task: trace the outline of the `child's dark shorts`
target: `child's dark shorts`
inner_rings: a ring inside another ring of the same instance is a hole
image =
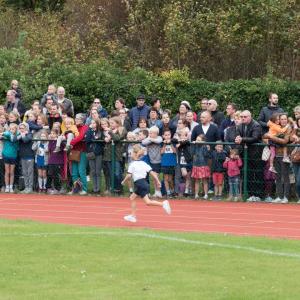
[[[157,172],[155,173],[160,173],[161,171],[161,164],[157,163],[159,164],[156,164],[150,163],[150,165],[152,169],[152,171]]]
[[[166,175],[174,175],[175,173],[175,167],[173,166],[162,166],[161,168],[161,172]]]
[[[139,196],[143,198],[150,193],[150,188],[149,184],[146,179],[140,179],[134,182],[134,193]]]

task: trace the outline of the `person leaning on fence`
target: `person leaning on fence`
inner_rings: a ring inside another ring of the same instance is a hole
[[[70,143],[72,149],[70,153],[79,153],[76,155],[74,155],[71,161],[71,167],[72,179],[73,183],[80,179],[82,186],[82,191],[79,193],[82,195],[87,195],[87,183],[86,168],[87,164],[86,149],[86,144],[84,140],[85,135],[89,127],[85,125],[85,116],[82,114],[77,114],[75,118],[75,124],[77,127],[79,134],[78,136],[73,138]],[[70,154],[68,159],[71,159]],[[69,193],[72,194],[72,191]]]
[[[101,181],[101,176],[103,161],[102,163],[103,157],[103,152],[104,146],[103,142],[99,142],[99,140],[103,140],[104,136],[100,124],[100,120],[91,120],[88,131],[86,133],[85,138],[87,149],[87,157],[90,169],[90,173],[93,185],[93,193],[100,193]]]
[[[27,123],[23,123],[19,124],[19,134],[17,138],[18,138],[19,142],[19,157],[21,161],[22,174],[24,178],[24,183],[25,189],[20,193],[24,193],[27,194],[32,192],[33,190],[34,167],[34,158],[35,154],[33,150],[32,149],[32,143],[33,145],[32,138],[33,138],[32,134],[29,130],[29,127]]]
[[[275,169],[277,173],[276,176],[276,192],[277,198],[272,202],[277,203],[288,203],[289,196],[290,190],[290,180],[289,176],[290,172],[290,164],[283,161],[284,156],[283,151],[283,147],[276,147],[276,153],[274,163]],[[273,141],[274,143],[282,145],[286,145],[290,143],[292,130],[290,126],[284,135],[284,137],[282,138],[275,136],[273,136],[268,133],[264,135],[264,137]],[[283,113],[280,116],[280,125],[283,127],[287,126],[288,122],[288,118],[287,114]]]
[[[250,196],[248,201],[258,201],[262,198],[264,194],[263,185],[263,163],[261,159],[261,155],[262,149],[256,146],[251,146],[252,144],[257,143],[261,141],[261,127],[259,123],[252,119],[251,111],[245,110],[240,115],[242,120],[242,124],[238,126],[237,133],[238,134],[235,140],[235,144],[243,146],[248,146],[248,176],[247,189]],[[241,151],[243,150],[241,147]]]
[[[194,180],[195,199],[199,199],[199,194],[200,180],[202,183],[202,189],[204,194],[203,199],[208,199],[208,183],[210,176],[210,169],[208,164],[208,160],[210,157],[210,151],[209,153],[210,147],[204,144],[205,140],[205,134],[199,134],[196,139],[195,143],[192,146],[192,151],[193,163],[192,172],[191,176]]]
[[[31,149],[35,151],[35,162],[38,173],[38,181],[39,193],[46,193],[47,191],[47,176],[48,160],[49,156],[48,147],[48,133],[46,130],[42,130],[38,138],[39,140],[34,142]]]

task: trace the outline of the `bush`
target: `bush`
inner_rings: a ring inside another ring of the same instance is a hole
[[[292,112],[293,107],[299,104],[300,90],[300,82],[285,81],[270,77],[264,79],[242,80],[233,80],[217,83],[201,79],[190,78],[188,70],[171,70],[157,75],[140,68],[135,68],[129,71],[125,71],[105,61],[99,61],[89,64],[63,64],[58,61],[46,62],[40,57],[32,59],[27,51],[21,48],[8,50],[3,47],[0,51],[0,91],[4,99],[11,80],[18,79],[24,93],[24,101],[29,105],[33,100],[38,99],[46,92],[48,84],[64,85],[68,97],[73,100],[77,112],[87,110],[93,98],[98,97],[103,100],[103,105],[109,109],[113,109],[114,101],[117,97],[124,97],[129,108],[135,105],[135,97],[140,93],[144,93],[148,96],[156,95],[161,99],[163,108],[171,109],[175,114],[181,100],[189,100],[193,108],[197,110],[199,100],[204,97],[217,99],[221,109],[225,109],[227,103],[231,101],[237,103],[240,109],[250,109],[257,116],[262,106],[266,105],[269,92],[279,93],[280,105],[285,108],[288,112]]]

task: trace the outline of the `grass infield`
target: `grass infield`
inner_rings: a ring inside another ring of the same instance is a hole
[[[50,225],[27,221],[16,221],[0,220],[0,300],[31,299],[81,299],[197,299],[299,299],[300,291],[300,241],[245,237],[210,234],[188,234],[129,229],[110,229],[56,225]]]

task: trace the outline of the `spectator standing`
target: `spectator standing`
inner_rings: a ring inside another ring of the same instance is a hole
[[[141,94],[136,98],[137,106],[133,107],[130,111],[129,113],[129,117],[131,121],[132,126],[132,130],[136,129],[138,125],[140,119],[143,118],[147,120],[150,108],[145,103],[145,95]]]
[[[41,106],[44,107],[45,107],[46,101],[49,97],[50,98],[54,101],[56,102],[57,100],[56,92],[56,88],[55,85],[52,84],[48,86],[48,88],[47,93],[44,94],[40,102]]]
[[[212,121],[214,123],[219,127],[220,127],[222,122],[225,118],[224,113],[218,110],[218,104],[216,100],[212,99],[211,98],[208,102],[207,106],[207,110],[211,113]]]
[[[14,79],[14,80],[11,81],[11,90],[14,90],[15,92],[15,97],[21,101],[23,100],[22,97],[22,91],[20,87],[19,88],[19,83],[18,81]]]
[[[200,122],[201,113],[207,110],[208,103],[208,99],[207,98],[203,98],[200,102],[200,106],[201,108],[197,115],[197,122],[200,123],[201,121]]]
[[[93,107],[97,109],[98,113],[101,118],[106,118],[108,115],[107,110],[103,107],[99,98],[95,98],[93,102]]]
[[[26,110],[25,106],[20,99],[16,98],[14,90],[8,90],[7,93],[6,97],[7,101],[6,100],[5,107],[6,113],[9,113],[13,111],[18,113],[19,114],[21,119],[23,119],[24,113],[25,115]]]
[[[235,122],[234,118],[237,108],[236,104],[232,103],[228,103],[226,108],[226,112],[227,116],[222,122],[220,126],[220,135],[223,142],[224,140],[225,130],[233,126],[235,126]]]
[[[261,125],[262,129],[262,134],[266,133],[269,129],[267,124],[270,119],[271,116],[275,113],[279,114],[284,112],[282,108],[278,105],[278,95],[274,93],[270,93],[269,96],[269,104],[261,109],[259,116],[257,120],[260,125]]]
[[[62,113],[64,112],[68,114],[70,116],[74,116],[74,108],[73,104],[71,100],[67,98],[65,98],[65,89],[62,87],[58,87],[57,92],[57,102]]]

